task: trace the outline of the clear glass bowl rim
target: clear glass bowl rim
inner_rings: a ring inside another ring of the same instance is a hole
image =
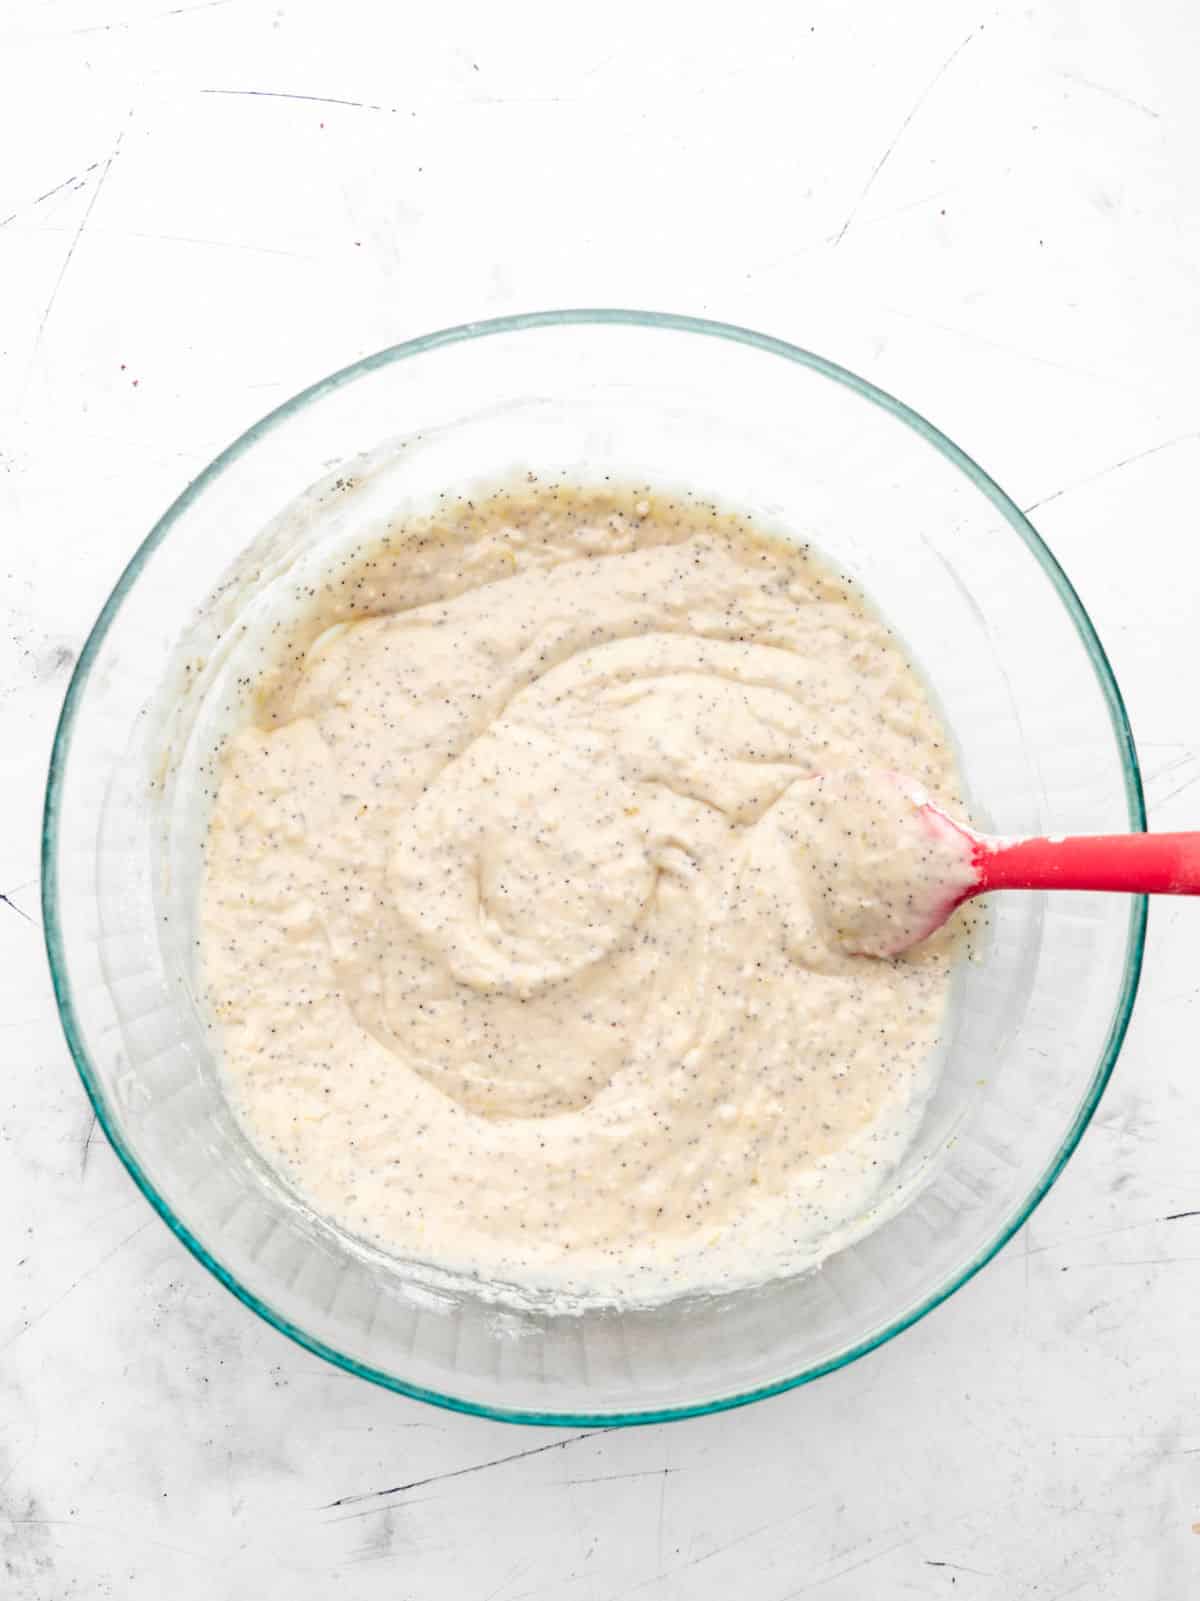
[[[1146,898],[1132,897],[1123,976],[1108,1035],[1083,1101],[1056,1154],[1018,1210],[992,1240],[919,1305],[836,1357],[754,1390],[691,1405],[617,1414],[515,1410],[489,1406],[419,1386],[339,1352],[283,1317],[230,1273],[172,1211],[124,1140],[87,1051],[71,992],[59,913],[58,851],[61,793],[74,725],[93,662],[119,608],[148,560],[187,509],[223,471],[253,448],[256,442],[310,402],[374,370],[457,343],[533,329],[607,324],[699,335],[742,344],[808,368],[895,416],[933,447],[991,501],[1037,561],[1069,615],[1084,646],[1107,705],[1121,763],[1131,831],[1145,831],[1146,817],[1141,776],[1131,728],[1121,694],[1095,627],[1060,564],[1024,514],[980,466],[931,423],[890,394],[838,364],[775,337],[745,327],[679,314],[610,308],[580,308],[524,313],[453,326],[384,348],[330,374],[282,403],[235,439],[181,493],[140,544],[112,590],[87,638],[68,687],[52,746],[43,815],[41,851],[43,928],[56,1002],[67,1043],[99,1123],[137,1187],[182,1243],[237,1299],[286,1336],[341,1369],[402,1394],[456,1411],[498,1420],[557,1427],[609,1427],[662,1422],[731,1409],[799,1386],[847,1365],[889,1341],[938,1306],[983,1268],[1026,1222],[1057,1179],[1093,1115],[1114,1068],[1129,1023],[1142,967],[1147,918]]]

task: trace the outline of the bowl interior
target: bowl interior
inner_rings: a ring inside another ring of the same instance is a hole
[[[959,973],[939,1083],[873,1227],[814,1272],[721,1296],[698,1296],[638,1311],[576,1313],[499,1303],[478,1286],[402,1265],[316,1218],[255,1153],[225,1104],[195,996],[193,910],[211,747],[222,717],[237,717],[238,645],[276,602],[286,574],[449,490],[498,482],[521,470],[685,488],[743,510],[784,536],[808,540],[859,583],[907,643],[947,715],[976,817],[997,833],[1117,831],[1145,826],[1132,742],[1105,657],[1071,589],[1027,522],[985,476],[921,419],[842,370],[762,336],[686,319],[600,313],[552,314],[472,326],[386,351],[313,387],[243,436],[186,491],[137,553],[97,623],[68,694],[52,764],[45,843],[46,928],[57,992],[70,1043],[108,1134],[147,1195],[191,1248],[249,1305],[315,1350],[384,1384],[467,1409],[542,1421],[645,1420],[726,1405],[814,1376],[872,1347],[937,1303],[993,1253],[1037,1203],[1081,1133],[1116,1056],[1137,981],[1145,903],[1092,895],[998,897],[982,959]]]

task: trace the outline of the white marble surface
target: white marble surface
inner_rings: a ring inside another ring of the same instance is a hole
[[[451,321],[554,304],[627,304],[696,312],[768,328],[860,370],[940,423],[1034,513],[1095,617],[1131,706],[1156,827],[1200,825],[1200,738],[1194,694],[1198,588],[1200,19],[1190,0],[1043,0],[1039,5],[745,3],[686,20],[683,6],[617,3],[584,11],[461,0],[404,9],[364,0],[10,0],[0,13],[0,1566],[5,1601],[241,1601],[751,1598],[1174,1601],[1200,1592],[1200,1241],[1199,904],[1155,906],[1142,994],[1115,1082],[1065,1176],[1022,1234],[953,1301],[885,1349],[816,1385],[732,1415],[610,1434],[547,1433],[458,1418],[365,1386],[297,1349],[234,1302],[153,1219],[93,1124],[57,1026],[38,929],[38,834],[43,774],[70,664],[123,562],[183,483],[246,424],[313,378],[374,348]]]

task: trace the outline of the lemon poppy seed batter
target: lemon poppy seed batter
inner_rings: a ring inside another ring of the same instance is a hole
[[[815,1260],[872,1202],[911,1134],[964,938],[963,919],[894,962],[849,953],[838,934],[837,867],[877,826],[874,788],[824,779],[869,767],[902,770],[951,808],[959,802],[954,758],[939,717],[899,643],[858,592],[810,552],[706,505],[636,489],[529,485],[413,520],[343,559],[301,603],[259,691],[255,720],[226,741],[209,835],[200,924],[205,987],[233,1096],[252,1135],[317,1210],[404,1256],[526,1288],[643,1301],[767,1276]],[[914,854],[906,872],[937,871]]]

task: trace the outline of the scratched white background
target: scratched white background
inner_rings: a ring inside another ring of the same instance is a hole
[[[233,435],[299,387],[365,352],[440,325],[507,311],[590,302],[675,309],[758,325],[842,361],[914,403],[982,461],[1034,516],[1091,608],[1130,702],[1156,827],[1200,826],[1200,732],[1196,710],[1200,368],[1200,21],[1192,0],[1040,0],[1039,5],[754,3],[712,9],[616,3],[590,8],[283,0],[8,0],[0,12],[0,1322],[0,1594],[8,1601],[305,1601],[739,1598],[1183,1601],[1200,1583],[1200,1064],[1197,1060],[1199,904],[1155,906],[1142,996],[1113,1086],[1063,1181],[1003,1256],[939,1312],[879,1353],[809,1388],[732,1415],[610,1434],[548,1433],[458,1418],[365,1386],[290,1345],[234,1302],[151,1217],[92,1123],[54,1017],[38,927],[38,823],[49,739],[72,662],[121,565],[168,500]]]

